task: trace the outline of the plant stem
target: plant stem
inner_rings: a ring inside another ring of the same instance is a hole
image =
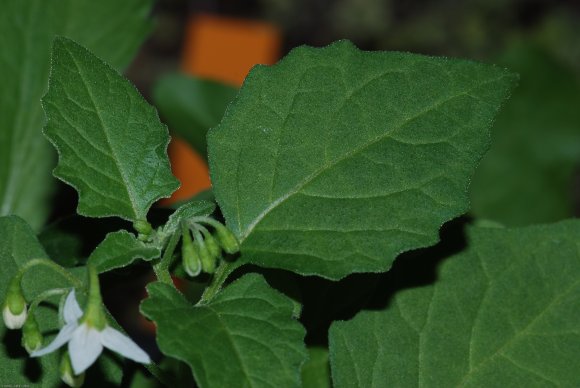
[[[209,302],[216,296],[231,273],[241,265],[237,262],[227,262],[223,261],[218,267],[216,271],[213,276],[211,281],[204,291],[198,303],[199,304],[204,304]]]
[[[174,252],[180,237],[179,233],[174,233],[171,237],[169,241],[162,257],[157,264],[153,265],[153,269],[158,280],[167,284],[174,286],[169,270],[170,265],[171,265]]]

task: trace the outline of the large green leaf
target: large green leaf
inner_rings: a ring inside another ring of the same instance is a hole
[[[55,34],[70,36],[88,47],[117,68],[121,68],[127,65],[151,27],[147,16],[153,0],[105,0],[96,2],[91,0],[4,0],[0,14],[0,94],[0,215],[17,214],[26,219],[36,230],[43,224],[50,210],[47,201],[54,182],[49,171],[53,168],[54,153],[49,144],[41,135],[44,118],[39,100],[46,90],[49,70],[49,59],[51,43]]]
[[[206,135],[208,130],[218,124],[222,117],[228,104],[232,101],[237,92],[236,88],[210,80],[197,78],[180,74],[169,74],[160,79],[155,86],[153,92],[153,98],[155,105],[170,129],[183,138],[199,152],[202,156],[207,157],[207,148]]]
[[[241,240],[242,256],[253,263],[336,279],[353,272],[386,271],[400,252],[436,243],[441,224],[465,212],[468,205],[466,190],[470,178],[489,141],[488,127],[514,81],[514,75],[500,68],[467,61],[428,57],[404,53],[363,52],[344,40],[322,49],[303,47],[293,50],[280,64],[270,67],[258,66],[252,70],[234,103],[229,107],[221,124],[208,133],[208,149],[214,193],[229,226]]]
[[[61,378],[58,371],[59,357],[58,352],[36,359],[30,359],[20,344],[20,336],[18,331],[6,330],[5,325],[0,324],[0,337],[3,341],[0,347],[0,382],[14,385],[18,384],[51,387],[57,386]],[[0,217],[0,268],[0,299],[4,300],[9,282],[19,269],[32,259],[48,257],[29,226],[21,218],[14,216]],[[24,275],[23,282],[23,290],[28,301],[43,291],[53,288],[73,287],[73,284],[64,276],[45,266],[35,266]],[[100,361],[98,367],[91,369],[89,378],[104,378],[116,384],[120,383],[122,375],[119,365],[110,361],[109,357],[105,356],[104,362]],[[59,320],[53,304],[53,308],[39,307],[36,315],[41,331],[47,334],[55,334],[59,328]],[[80,268],[72,272],[80,282],[85,282],[84,269]],[[58,307],[58,300],[51,299]],[[50,341],[50,337],[45,340]]]
[[[168,197],[178,186],[178,181],[172,176],[166,151],[169,138],[166,127],[160,122],[155,109],[146,102],[133,85],[83,47],[65,38],[58,38],[54,41],[50,88],[42,103],[49,119],[44,133],[59,151],[59,163],[54,172],[56,176],[75,187],[79,193],[78,214],[96,217],[117,216],[130,220],[144,220],[152,203],[163,197]]]
[[[573,188],[575,172],[580,163],[580,83],[574,73],[537,48],[526,46],[513,47],[503,57],[501,62],[521,73],[521,84],[500,114],[494,127],[492,147],[475,174],[472,190],[473,215],[495,220],[511,226],[557,221],[574,215],[574,192]]]
[[[444,261],[440,268],[437,281],[433,285],[399,291],[383,311],[362,311],[351,321],[334,323],[330,331],[330,353],[333,380],[336,387],[383,387],[400,386],[447,387],[486,386],[511,387],[580,386],[580,357],[580,257],[578,241],[580,221],[574,220],[551,225],[514,229],[492,228],[475,228],[470,231],[470,248]]]
[[[166,354],[189,364],[199,387],[300,387],[300,368],[307,356],[303,342],[305,332],[301,325],[292,318],[293,304],[291,300],[268,286],[261,276],[250,273],[230,285],[220,293],[207,305],[193,306],[171,286],[161,283],[153,283],[148,286],[149,297],[141,305],[142,312],[157,324],[157,340],[161,350]]]

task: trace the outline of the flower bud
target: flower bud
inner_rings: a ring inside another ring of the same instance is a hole
[[[184,232],[182,238],[182,259],[184,268],[188,275],[193,277],[197,276],[201,272],[202,266],[200,258],[195,246],[193,244],[188,230]]]
[[[215,258],[219,257],[221,250],[220,246],[216,240],[210,233],[206,233],[204,236],[204,241],[208,251],[211,256]]]
[[[27,317],[27,312],[26,301],[23,295],[20,283],[21,277],[16,275],[11,281],[8,287],[7,294],[3,309],[3,319],[7,328],[12,329],[21,329]]]
[[[230,254],[234,254],[239,252],[239,244],[237,239],[233,233],[227,228],[220,224],[216,228],[216,236],[219,243],[226,253]]]
[[[208,247],[201,241],[196,241],[196,247],[200,257],[203,271],[209,274],[215,273],[216,261],[216,257],[210,254]]]
[[[32,313],[26,320],[23,326],[22,331],[22,344],[29,354],[39,349],[42,345],[43,337],[41,333],[36,319]]]
[[[74,388],[82,386],[84,382],[85,376],[84,372],[79,375],[75,375],[72,366],[69,353],[67,350],[62,356],[59,369],[62,381],[69,386]]]

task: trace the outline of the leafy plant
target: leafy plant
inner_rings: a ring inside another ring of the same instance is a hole
[[[491,124],[518,77],[504,68],[467,61],[401,53],[361,51],[345,40],[324,48],[298,47],[275,66],[255,66],[218,125],[207,132],[207,153],[216,201],[194,199],[165,214],[150,209],[158,199],[170,196],[179,184],[171,174],[166,152],[169,136],[156,111],[116,70],[79,43],[63,36],[53,41],[50,85],[42,101],[47,120],[44,133],[60,155],[53,175],[77,189],[79,200],[76,221],[90,226],[91,218],[104,218],[106,233],[99,233],[99,244],[88,252],[81,249],[92,233],[70,234],[63,227],[70,219],[49,227],[38,236],[27,222],[15,214],[0,218],[1,294],[4,298],[0,382],[54,386],[60,378],[69,385],[113,383],[156,384],[205,387],[246,386],[442,386],[579,385],[580,263],[576,238],[580,225],[575,219],[554,224],[510,229],[484,219],[469,228],[466,246],[450,246],[444,230],[440,240],[440,226],[468,211],[469,181],[489,145]],[[156,325],[156,341],[165,359],[151,358],[127,336],[102,304],[100,275],[109,272],[134,273],[145,266],[155,274],[139,311]],[[220,96],[190,141],[204,148],[204,134],[233,92],[212,84],[192,82],[192,96]],[[184,121],[183,108],[175,109],[170,90],[190,85],[172,83],[156,95],[168,117],[177,113]],[[123,364],[118,354],[146,365],[147,371],[127,373],[135,364]],[[176,277],[188,283],[194,292],[183,292],[174,286]],[[23,350],[16,334],[21,327]]]

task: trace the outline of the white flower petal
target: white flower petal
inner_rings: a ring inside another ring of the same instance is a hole
[[[74,332],[68,346],[72,366],[76,375],[83,373],[86,369],[92,365],[101,353],[103,349],[103,345],[101,343],[101,337],[102,333],[95,329],[89,327],[85,324],[81,324]]]
[[[31,353],[31,357],[39,357],[54,351],[63,345],[67,342],[72,338],[73,334],[78,327],[77,323],[72,323],[64,326],[59,332],[51,344],[42,349],[35,351]]]
[[[149,364],[151,361],[149,356],[132,340],[127,336],[116,330],[108,326],[103,331],[101,335],[101,342],[105,347],[118,353],[125,357],[141,363]]]
[[[63,312],[63,318],[67,324],[74,322],[76,322],[82,317],[83,313],[76,299],[75,290],[73,289],[68,295],[65,302]]]

